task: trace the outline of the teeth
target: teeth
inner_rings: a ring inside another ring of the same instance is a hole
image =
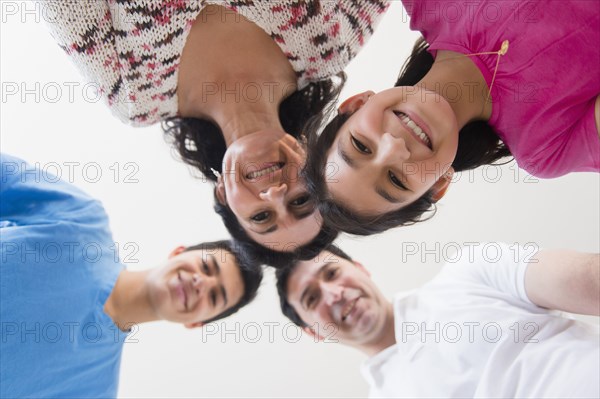
[[[256,179],[263,176],[274,172],[282,168],[284,166],[281,164],[277,164],[265,169],[249,173],[247,176],[248,179]]]
[[[342,319],[343,321],[346,319],[353,309],[358,298],[352,301],[347,304],[342,315]]]
[[[401,117],[401,120],[420,138],[426,143],[429,148],[431,148],[431,142],[429,138],[420,127],[405,114],[404,113],[400,113]]]

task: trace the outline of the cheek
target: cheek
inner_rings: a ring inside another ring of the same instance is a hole
[[[216,314],[210,314],[204,310],[200,305],[198,309],[191,313],[186,315],[186,322],[189,323],[193,323],[205,320],[209,320],[210,319],[214,316],[216,316]]]
[[[315,332],[321,334],[322,327],[327,323],[326,313],[322,307],[319,307],[319,309],[309,312],[303,312],[298,314],[304,322],[310,327],[315,329]]]
[[[432,109],[432,119],[433,119],[437,129],[442,132],[443,132],[446,137],[452,137],[458,133],[458,127],[456,117],[450,105],[447,101],[443,100],[435,103],[435,109]]]
[[[225,190],[226,200],[227,204],[232,211],[237,215],[244,212],[249,204],[251,200],[251,196],[241,182],[236,182],[233,177],[230,181],[226,182],[226,186]]]

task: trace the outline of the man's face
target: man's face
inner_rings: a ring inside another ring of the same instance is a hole
[[[328,252],[323,252],[313,260],[300,262],[288,278],[288,301],[293,307],[301,318],[309,326],[304,330],[310,334],[325,335],[331,330],[332,323],[336,330],[336,334],[330,338],[336,339],[345,344],[354,345],[367,345],[377,340],[384,332],[386,317],[385,306],[386,300],[371,279],[367,271],[361,264],[338,257]]]
[[[239,267],[234,255],[224,249],[184,251],[185,247],[179,247],[171,253],[169,260],[162,266],[152,271],[148,276],[147,280],[151,304],[158,317],[165,320],[181,323],[189,327],[201,326],[203,321],[211,319],[238,303],[243,295],[244,285]]]

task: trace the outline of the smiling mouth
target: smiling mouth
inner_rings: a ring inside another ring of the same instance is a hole
[[[354,309],[357,302],[360,298],[361,297],[358,297],[353,300],[349,301],[344,307],[342,313],[342,322],[344,322]]]
[[[185,285],[181,277],[181,272],[178,272],[178,279],[180,283],[180,285],[178,288],[178,290],[181,294],[183,298],[183,301],[185,310],[189,309],[188,308],[188,296],[185,289]]]
[[[279,163],[272,163],[262,169],[248,173],[245,177],[249,180],[255,180],[267,175],[271,174],[280,170],[285,166],[285,163],[281,162],[277,162]]]
[[[414,133],[421,142],[431,150],[432,148],[432,144],[431,140],[424,130],[406,114],[402,112],[398,111],[393,111],[396,116]]]

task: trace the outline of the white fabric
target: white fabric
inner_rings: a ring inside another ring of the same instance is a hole
[[[600,398],[600,342],[598,329],[585,323],[567,318],[558,313],[537,307],[527,297],[524,285],[526,262],[533,252],[520,247],[490,243],[464,249],[457,255],[456,262],[448,262],[439,275],[419,290],[397,295],[394,302],[396,344],[367,360],[363,366],[363,374],[371,386],[370,397],[406,398],[544,398],[551,397]]]

